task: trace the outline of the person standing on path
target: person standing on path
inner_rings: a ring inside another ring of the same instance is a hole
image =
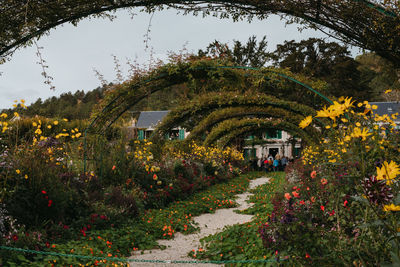
[[[279,159],[275,158],[273,162],[273,170],[274,172],[278,171],[279,165]]]

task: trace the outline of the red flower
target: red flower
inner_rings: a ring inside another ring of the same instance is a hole
[[[112,170],[115,170],[116,168],[115,164],[114,166],[113,164]]]
[[[326,208],[322,205],[321,204],[320,208],[323,212],[325,209]]]
[[[333,216],[335,213],[335,211],[333,209],[329,214],[329,216]]]
[[[284,195],[287,200],[290,200],[291,199],[291,195],[289,193],[285,193],[285,195]]]
[[[348,201],[346,199],[343,204],[344,207],[346,207],[348,203]]]
[[[14,234],[12,237],[13,240],[16,241],[18,240],[18,236]]]
[[[47,192],[43,190],[40,192],[43,194],[47,194]]]
[[[299,203],[299,204],[304,205],[305,205],[305,203],[302,199]]]
[[[298,193],[295,191],[292,192],[292,193],[294,197],[298,198],[299,197],[299,193]]]
[[[312,171],[310,175],[310,177],[314,179],[315,178],[317,174],[316,171]]]
[[[48,207],[51,207],[53,201],[50,199],[48,202]]]
[[[47,241],[46,243],[46,247],[49,248],[50,246],[50,245]]]
[[[310,258],[310,256],[307,252],[305,258]]]
[[[69,226],[65,225],[62,227],[65,229],[69,229]]]
[[[324,186],[325,185],[328,183],[327,179],[323,178],[322,180],[321,178],[321,182]]]

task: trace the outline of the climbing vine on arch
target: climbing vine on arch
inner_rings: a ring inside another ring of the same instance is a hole
[[[267,68],[255,69],[222,64],[227,62],[221,62],[217,60],[203,59],[191,61],[172,63],[163,66],[145,75],[140,76],[116,86],[114,89],[107,93],[106,97],[93,114],[94,118],[91,127],[98,131],[106,128],[113,123],[123,114],[136,104],[145,99],[150,95],[161,90],[168,90],[171,86],[179,84],[184,84],[192,90],[194,94],[204,94],[210,92],[221,92],[228,93],[234,91],[238,95],[247,92],[254,94],[258,94],[266,92],[271,95],[282,96],[283,93],[287,97],[298,98],[299,92],[307,92],[303,100],[312,99],[319,106],[327,102],[319,96],[315,94],[319,91],[324,92],[326,89],[326,83],[308,78],[304,76],[290,73],[291,71],[272,68]],[[307,81],[314,89],[304,83]]]
[[[229,134],[234,130],[247,127],[245,132],[251,133],[251,129],[254,131],[260,129],[275,129],[284,130],[291,133],[295,133],[295,135],[300,137],[304,142],[308,144],[312,144],[316,141],[305,131],[301,129],[297,125],[284,121],[281,119],[269,119],[249,118],[244,119],[234,119],[226,120],[220,123],[212,129],[210,133],[204,141],[204,145],[208,146],[217,143],[218,140]]]

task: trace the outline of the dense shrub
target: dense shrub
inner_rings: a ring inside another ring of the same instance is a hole
[[[274,200],[274,210],[269,219],[260,230],[266,248],[275,250],[282,256],[289,256],[289,262],[296,265],[324,265],[328,263],[336,266],[378,266],[388,263],[399,264],[400,240],[398,233],[400,225],[399,165],[400,159],[398,151],[400,136],[393,121],[397,116],[380,116],[374,113],[375,107],[366,102],[360,103],[354,108],[350,99],[343,99],[343,102],[335,102],[332,106],[317,112],[317,117],[325,117],[331,121],[325,126],[328,130],[320,145],[305,149],[302,160],[287,169],[288,183],[284,191],[277,195]]]

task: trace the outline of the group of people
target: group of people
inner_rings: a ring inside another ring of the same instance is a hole
[[[278,153],[275,157],[275,158],[271,155],[269,155],[265,157],[257,159],[254,159],[252,163],[254,171],[255,170],[268,172],[277,171],[284,171],[286,167],[289,162],[288,158],[284,156],[281,157]]]

